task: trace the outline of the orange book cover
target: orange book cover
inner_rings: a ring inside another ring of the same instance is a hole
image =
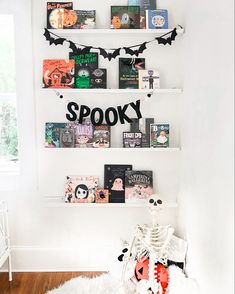
[[[43,63],[43,88],[74,88],[74,60],[44,60]]]

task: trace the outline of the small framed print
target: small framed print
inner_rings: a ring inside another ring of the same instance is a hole
[[[109,190],[107,189],[97,189],[96,194],[96,201],[94,202],[99,203],[109,203]]]

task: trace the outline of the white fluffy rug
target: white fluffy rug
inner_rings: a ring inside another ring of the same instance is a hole
[[[121,288],[118,279],[114,278],[110,274],[106,274],[99,277],[91,279],[83,278],[76,278],[69,281],[57,289],[47,292],[47,294],[90,294],[94,293],[99,294],[136,294],[135,289],[129,287],[125,290]],[[181,269],[174,266],[169,267],[170,280],[168,289],[166,294],[197,294],[199,293],[197,285],[194,280],[186,278]]]

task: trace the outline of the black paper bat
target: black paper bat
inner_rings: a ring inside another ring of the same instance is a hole
[[[55,40],[55,38],[51,36],[50,32],[46,29],[45,28],[44,37],[45,35],[47,42],[48,40],[50,45],[55,44],[56,46],[59,45],[63,45],[63,44],[66,39],[64,38],[56,38]]]
[[[167,38],[161,37],[156,38],[156,39],[160,45],[161,44],[165,45],[167,44],[171,45],[172,43],[172,41],[174,41],[177,35],[177,29],[175,28],[171,33],[170,37]]]
[[[133,50],[127,47],[124,47],[126,54],[128,54],[132,56],[135,55],[138,57],[139,55],[140,54],[144,52],[144,50],[148,49],[147,48],[146,46],[147,42],[145,42],[138,48],[140,49],[134,50]]]
[[[69,41],[70,45],[69,48],[73,50],[71,51],[75,54],[86,54],[91,52],[89,51],[93,48],[88,46],[83,48],[82,49],[76,46],[76,44],[71,41]]]
[[[113,51],[115,52],[111,53],[106,52],[106,50],[102,48],[99,48],[100,52],[100,53],[104,58],[108,58],[109,61],[111,61],[111,60],[116,58],[116,57],[120,55],[120,52],[121,48],[119,48]]]

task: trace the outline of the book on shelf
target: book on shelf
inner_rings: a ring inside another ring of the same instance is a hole
[[[95,202],[98,203],[109,203],[109,190],[107,189],[98,189],[96,192],[96,197]]]
[[[138,6],[111,6],[111,29],[139,29],[140,27],[140,7]]]
[[[119,58],[119,89],[138,89],[139,87],[139,76],[138,71],[141,70],[145,69],[145,58]]]
[[[141,148],[142,146],[142,133],[140,132],[123,132],[123,148]]]
[[[74,124],[75,130],[75,147],[78,148],[93,148],[93,143],[94,127],[90,120],[91,119],[84,119],[82,124],[78,123]]]
[[[107,87],[107,70],[105,69],[96,69],[91,72],[91,85],[90,85],[92,89],[106,89]]]
[[[45,124],[45,147],[48,148],[60,148],[61,146],[61,139],[60,141],[61,135],[61,129],[63,129],[68,128],[68,124],[64,123],[59,123],[49,122]]]
[[[130,125],[130,131],[133,132],[141,132],[142,134],[142,148],[149,148],[150,146],[150,125],[154,123],[154,118],[140,118],[142,119],[131,118],[132,122]]]
[[[77,54],[69,53],[69,58],[74,61],[75,65],[75,88],[80,88],[87,89],[91,88],[91,75],[94,70],[98,68],[98,61],[99,57],[98,53]]]
[[[60,147],[63,148],[74,148],[75,146],[75,130],[70,128],[71,129],[67,128],[63,129],[64,128],[60,129]]]
[[[67,178],[65,190],[65,202],[68,203],[94,203],[95,201],[96,193],[99,183],[99,178],[95,176],[68,176]]]
[[[110,148],[111,146],[111,135],[110,126],[106,125],[102,124],[104,125],[94,126],[93,143],[93,147],[96,148]]]
[[[66,26],[64,23],[64,28],[67,29],[95,29],[96,27],[96,10],[71,10],[73,11],[68,11],[67,14],[70,14],[70,19],[68,16]]]
[[[43,88],[74,88],[74,60],[44,60],[43,63]]]
[[[147,70],[139,70],[139,89],[150,89],[154,90],[155,89],[159,89],[160,87],[160,76],[158,70],[153,70],[149,69]]]
[[[68,16],[68,11],[73,9],[73,3],[71,2],[47,2],[47,28],[50,29],[63,29],[64,25],[68,20],[66,17]]]
[[[132,170],[132,165],[105,165],[104,168],[104,188],[109,190],[109,202],[112,203],[125,203],[125,172],[129,170]]]
[[[153,172],[151,171],[137,171],[133,170],[131,171],[126,171],[125,174],[125,198],[126,202],[131,202],[146,201],[153,193]]]
[[[156,10],[157,8],[156,4],[156,0],[128,0],[128,5],[131,6],[136,6],[134,5],[140,6],[140,28],[142,29],[146,29],[146,10]]]
[[[164,9],[158,9],[156,10],[146,10],[146,19],[147,29],[168,29],[168,10]]]
[[[168,124],[160,124],[156,123],[150,125],[150,133],[151,131],[150,137],[151,135],[150,143],[150,147],[157,148],[165,148],[169,147],[169,143],[170,125]]]

